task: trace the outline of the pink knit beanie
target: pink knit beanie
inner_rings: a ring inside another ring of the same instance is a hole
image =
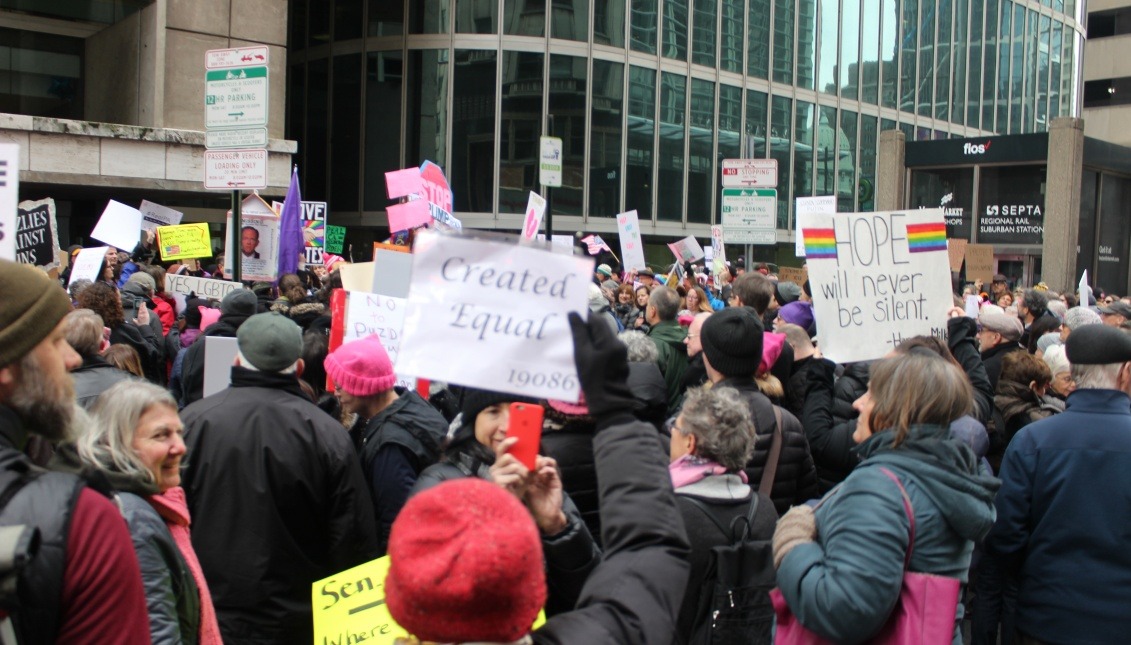
[[[342,345],[327,356],[324,362],[325,369],[337,387],[354,396],[370,396],[393,388],[396,378],[391,362],[377,335],[371,335],[363,339]]]

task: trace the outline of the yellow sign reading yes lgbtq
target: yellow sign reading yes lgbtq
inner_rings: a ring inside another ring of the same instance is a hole
[[[384,584],[390,565],[389,557],[385,556],[312,583],[312,597],[314,636],[314,645],[351,645],[364,642],[380,645],[393,645],[396,638],[405,638],[410,635],[393,621],[385,601],[385,589]],[[540,612],[532,629],[539,627],[545,622],[544,612]]]

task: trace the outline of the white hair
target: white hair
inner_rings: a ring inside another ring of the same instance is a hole
[[[242,352],[242,350],[237,349],[237,358],[240,366],[253,371],[262,371],[252,363]],[[293,374],[297,371],[298,361],[286,368],[273,373],[284,374]]]
[[[1114,363],[1112,364],[1087,364],[1083,365],[1075,364],[1071,366],[1072,375],[1076,383],[1078,389],[1118,389],[1118,375],[1124,363]]]

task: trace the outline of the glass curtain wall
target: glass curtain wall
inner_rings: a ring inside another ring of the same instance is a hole
[[[581,218],[610,216],[634,208],[644,220],[685,226],[698,232],[719,219],[719,160],[749,156],[779,161],[778,224],[787,228],[796,196],[835,194],[841,211],[873,208],[878,134],[882,129],[901,128],[911,139],[1044,131],[1053,117],[1078,114],[1076,80],[1083,33],[1074,4],[1005,0],[325,0],[291,0],[289,7],[286,136],[300,143],[297,156],[305,195],[328,201],[332,212],[380,213],[387,204],[382,174],[429,160],[445,168],[457,212],[478,215],[521,214],[529,190],[538,190],[538,137],[548,133],[563,139],[563,186],[553,192],[553,213]]]

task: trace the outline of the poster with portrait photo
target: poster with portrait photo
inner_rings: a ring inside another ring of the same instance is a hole
[[[243,202],[241,209],[241,219],[239,237],[239,247],[242,281],[260,281],[273,282],[276,278],[278,263],[277,256],[279,244],[279,217],[272,208],[256,195],[252,195]],[[226,247],[224,270],[225,277],[230,278],[232,262],[231,249]],[[232,213],[228,212],[225,240],[231,241]]]

